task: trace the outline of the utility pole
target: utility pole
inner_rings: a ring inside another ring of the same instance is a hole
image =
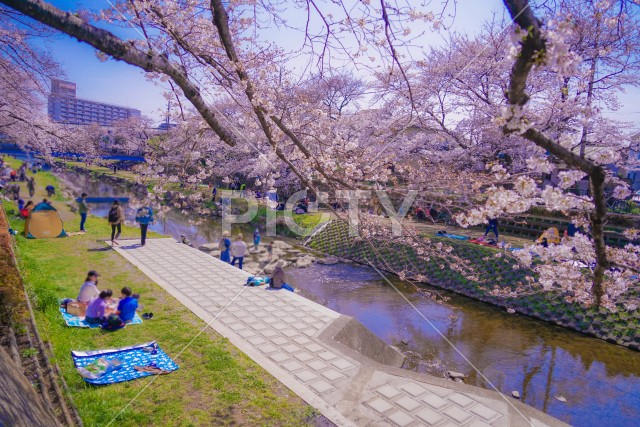
[[[167,133],[169,131],[170,117],[171,99],[169,99],[167,105],[166,125],[166,129]]]

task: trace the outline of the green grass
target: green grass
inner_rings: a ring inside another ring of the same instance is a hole
[[[132,182],[137,182],[139,175],[133,172],[125,170],[117,170],[117,174],[113,174],[112,167],[107,166],[95,165],[86,165],[84,162],[70,161],[59,159],[56,160],[64,163],[69,166],[78,167],[83,168],[97,174],[104,174],[113,175],[122,178],[126,179]],[[113,162],[105,161],[104,163],[108,164]]]
[[[100,241],[110,236],[110,226],[102,218],[88,217],[87,234],[55,239],[29,239],[16,235],[20,268],[33,303],[38,327],[44,340],[51,342],[54,354],[53,361],[59,365],[70,388],[72,397],[86,426],[107,425],[154,377],[113,385],[96,387],[85,383],[75,370],[70,355],[70,350],[87,350],[125,346],[155,340],[180,366],[179,370],[169,375],[158,377],[119,417],[115,424],[120,426],[161,425],[308,425],[315,414],[314,410],[223,338],[210,330],[193,339],[205,324],[175,299]],[[113,333],[66,327],[58,311],[58,298],[75,297],[89,269],[96,269],[101,273],[100,288],[112,288],[117,293],[125,285],[140,293],[143,310],[153,312],[155,318]],[[62,216],[69,219],[65,224],[67,230],[76,231],[78,218],[70,213],[62,203],[55,203]],[[36,178],[40,191],[47,182],[58,184],[50,173],[37,173]],[[136,237],[140,234],[136,228],[123,227],[123,239]],[[13,229],[22,230],[23,222],[12,214],[10,218]],[[181,355],[177,356],[193,338],[192,343]],[[13,205],[5,203],[7,210],[14,209]]]

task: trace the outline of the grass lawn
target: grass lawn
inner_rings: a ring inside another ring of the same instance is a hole
[[[70,351],[118,347],[155,340],[180,366],[179,371],[158,378],[120,416],[113,424],[126,426],[159,425],[313,425],[316,412],[309,406],[223,338],[210,330],[196,338],[179,358],[175,357],[204,325],[202,321],[138,270],[100,241],[109,238],[110,228],[104,219],[89,216],[86,234],[56,239],[27,239],[20,235],[16,237],[20,267],[34,306],[38,326],[44,340],[51,342],[54,352],[54,361],[58,363],[69,386],[74,401],[86,426],[106,426],[154,377],[106,386],[93,386],[84,382],[74,369]],[[125,285],[140,293],[144,312],[154,312],[154,319],[113,333],[66,327],[58,311],[58,298],[75,297],[89,269],[97,269],[101,274],[99,288],[112,288],[115,295]],[[64,220],[66,231],[77,231],[80,217],[71,213],[58,196],[53,201]],[[43,187],[50,182],[59,187],[51,173],[37,173],[36,201],[43,199]],[[134,238],[140,235],[136,228],[124,227],[122,238]],[[9,215],[13,228],[22,231],[23,223],[14,215]],[[5,210],[10,211],[16,207],[5,202]]]
[[[56,160],[62,161],[66,164],[70,166],[80,167],[96,173],[107,174],[113,175],[122,178],[135,182],[139,176],[135,173],[130,171],[124,170],[117,170],[117,174],[113,174],[113,169],[109,166],[91,165],[87,165],[83,162],[71,161],[58,159]],[[104,161],[105,164],[116,162],[114,161]]]

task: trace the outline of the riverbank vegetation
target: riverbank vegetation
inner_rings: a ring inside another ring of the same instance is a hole
[[[27,239],[21,235],[16,236],[20,269],[33,303],[38,327],[44,340],[53,346],[53,359],[60,367],[85,425],[104,425],[115,419],[116,424],[125,426],[142,425],[305,425],[313,422],[315,412],[265,371],[221,337],[209,329],[185,347],[205,325],[200,319],[102,242],[109,237],[110,227],[104,219],[90,216],[86,225],[87,233],[54,239]],[[66,327],[58,309],[58,299],[76,296],[87,272],[93,268],[100,272],[100,288],[113,288],[115,295],[125,285],[140,293],[145,312],[154,312],[154,318],[112,333],[103,333],[99,330]],[[102,387],[87,385],[77,373],[69,356],[71,350],[90,350],[138,344],[156,339],[165,352],[174,358],[180,369],[170,375],[159,377],[149,388],[145,389],[153,377]],[[67,231],[75,231],[79,220],[57,196],[54,204],[64,220]],[[41,199],[43,185],[49,183],[60,186],[51,173],[36,173],[38,192],[35,199]],[[4,202],[3,206],[9,214],[12,228],[22,231],[23,221],[15,216],[16,208],[10,203]],[[140,237],[137,229],[124,226],[122,239]]]
[[[416,248],[397,242],[377,240],[373,248],[364,242],[350,238],[346,224],[336,219],[311,238],[308,244],[310,248],[330,255],[348,259],[390,272],[403,271],[406,278],[415,283],[424,283],[498,306],[508,310],[556,324],[636,350],[640,350],[640,310],[634,303],[640,295],[640,285],[633,286],[621,297],[614,311],[585,305],[571,295],[565,295],[563,290],[557,287],[542,289],[527,285],[538,279],[535,270],[523,268],[511,258],[504,254],[508,251],[449,238],[423,234],[419,236],[427,244],[442,247],[441,255],[432,257],[426,260],[418,254]],[[458,269],[461,265],[469,271],[465,274]],[[513,292],[526,287],[529,292]]]

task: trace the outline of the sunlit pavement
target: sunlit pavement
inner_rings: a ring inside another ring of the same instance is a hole
[[[337,425],[450,426],[553,426],[565,424],[516,400],[491,391],[381,364],[334,340],[334,336],[343,329],[350,319],[289,291],[244,286],[250,274],[172,239],[149,239],[144,247],[134,240],[122,241],[114,249],[177,299],[218,332],[308,403]]]

